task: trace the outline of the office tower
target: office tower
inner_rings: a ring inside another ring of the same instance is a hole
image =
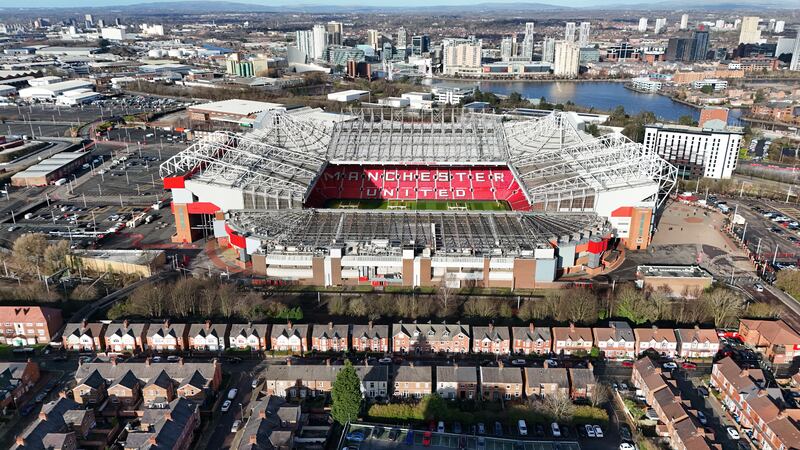
[[[123,23],[121,18],[115,18],[115,25],[117,26],[121,26]]]
[[[666,28],[666,18],[658,18],[660,19],[656,19],[654,27],[654,33],[658,34]]]
[[[555,56],[555,44],[556,42],[554,38],[545,38],[542,44],[542,61],[545,62],[553,63]]]
[[[327,44],[334,45],[342,45],[342,41],[343,27],[341,22],[335,22],[331,21],[326,24],[326,30],[328,34],[328,40]]]
[[[501,59],[505,62],[510,61],[513,54],[513,47],[512,38],[508,36],[502,38],[500,49]]]
[[[785,21],[783,20],[779,20],[775,22],[774,33],[777,33],[775,34],[783,33],[785,28]]]
[[[312,57],[314,52],[314,36],[313,31],[309,30],[298,30],[295,34],[295,45],[298,49],[302,53],[309,57]]]
[[[795,38],[794,46],[790,63],[789,70],[794,71],[800,71],[800,26],[797,30],[797,34]]]
[[[375,50],[378,50],[379,48],[380,35],[378,31],[370,28],[367,32],[367,44]]]
[[[567,22],[565,28],[565,35],[564,40],[568,41],[569,42],[574,42],[575,40],[576,23],[574,22]]]
[[[313,38],[312,52],[308,55],[316,59],[322,59],[324,55],[324,51],[327,45],[327,35],[326,28],[323,24],[318,24],[313,26],[312,31],[312,40]]]
[[[688,60],[691,52],[691,39],[683,37],[671,37],[668,42],[667,48],[665,52],[665,60],[670,61],[681,61]]]
[[[768,22],[767,27],[767,31],[772,32],[773,32],[775,28],[776,20],[774,19],[770,19]]]
[[[579,30],[579,44],[582,48],[589,44],[590,34],[590,22],[581,22]]]
[[[93,17],[91,14],[85,14],[85,23],[90,26],[94,24]]]
[[[98,19],[97,23],[97,27],[100,28],[101,28],[105,27],[105,23],[104,19]]]
[[[526,23],[524,39],[523,38],[522,53],[521,55],[525,60],[532,61],[533,57],[533,53],[535,45],[534,36],[534,24],[535,23],[531,22]]]
[[[396,47],[396,48],[401,49],[405,49],[407,45],[407,33],[404,27],[400,27],[397,32]]]
[[[448,43],[444,48],[443,63],[443,70],[446,75],[454,75],[460,72],[471,72],[476,73],[480,72],[481,64],[481,42],[461,42]]]
[[[709,35],[708,31],[700,30],[695,30],[692,34],[692,47],[691,61],[702,61],[707,59],[707,56],[709,44]]]
[[[733,26],[734,29],[739,29],[740,26],[742,22],[742,19],[735,19]]]
[[[644,17],[643,17],[639,19],[638,31],[641,32],[645,32],[647,29],[648,23],[648,19]]]
[[[739,40],[739,44],[744,44],[759,43],[761,36],[759,28],[760,17],[746,16],[742,18]]]
[[[683,14],[681,17],[680,26],[680,30],[686,30],[688,27],[688,14]]]
[[[580,48],[576,43],[567,41],[560,41],[555,43],[555,51],[554,74],[556,76],[572,78],[573,77],[577,77],[579,70]]]
[[[412,42],[411,40],[412,48],[412,54],[418,56],[422,55],[429,52],[430,41],[430,37],[427,35],[419,35],[415,36],[412,36]]]
[[[724,29],[725,25],[725,21],[721,19],[719,19],[715,21],[715,25],[714,26],[717,30],[721,30]]]

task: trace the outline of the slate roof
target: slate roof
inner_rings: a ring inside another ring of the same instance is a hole
[[[436,366],[436,374],[437,383],[441,382],[452,383],[471,383],[476,384],[478,380],[477,370],[475,366]]]
[[[473,326],[472,329],[473,342],[483,341],[484,339],[488,339],[493,342],[510,340],[510,335],[509,328],[505,326]]]
[[[305,324],[273,324],[272,327],[271,337],[276,339],[282,335],[287,337],[296,336],[302,339],[307,338],[308,334],[308,329],[309,325]]]
[[[389,325],[373,325],[368,324],[366,325],[352,325],[352,339],[359,339],[364,338],[371,339],[375,338],[380,339],[389,338]]]
[[[433,369],[431,366],[414,366],[404,365],[397,367],[395,378],[395,382],[423,382],[432,383],[433,375],[432,377]]]
[[[243,429],[238,450],[258,450],[275,448],[271,438],[277,432],[276,441],[285,438],[280,431],[293,430],[300,419],[300,410],[298,406],[289,406],[284,399],[276,396],[266,396],[255,403],[250,417]],[[255,442],[250,441],[253,436]]]
[[[348,339],[349,325],[335,324],[328,323],[330,324],[314,324],[312,330],[312,336],[317,338],[336,339]]]
[[[528,367],[524,369],[526,384],[529,387],[533,387],[537,388],[542,384],[557,384],[559,388],[569,389],[569,381],[566,368],[548,368]]]
[[[41,413],[45,414],[46,420],[38,417],[23,430],[19,436],[24,439],[24,445],[14,443],[10,449],[19,450],[43,449],[42,442],[48,434],[65,432],[68,428],[68,424],[63,417],[68,410],[80,409],[80,405],[76,402],[68,398],[59,398],[56,400],[48,403],[42,406]]]
[[[517,367],[484,367],[480,367],[481,383],[485,383],[500,384],[504,383],[509,384],[522,384],[522,369]]]
[[[133,431],[128,433],[124,447],[128,449],[155,450],[164,450],[176,448],[177,441],[189,424],[191,418],[198,409],[198,405],[193,401],[180,397],[170,402],[168,408],[148,408],[143,411],[143,415],[140,420],[140,428],[144,431]],[[155,445],[150,442],[150,437],[155,437]],[[169,420],[167,416],[167,410],[169,414]]]
[[[513,327],[512,331],[514,339],[520,339],[524,341],[530,341],[535,342],[540,339],[544,342],[552,339],[551,331],[549,327],[539,327],[535,326],[531,323],[529,327]]]
[[[404,334],[410,338],[421,337],[430,341],[448,341],[461,334],[469,338],[471,334],[467,325],[456,324],[406,323],[401,323],[393,324],[393,336],[400,334]]]

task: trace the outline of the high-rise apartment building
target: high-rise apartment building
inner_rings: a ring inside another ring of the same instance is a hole
[[[526,60],[531,61],[533,58],[533,54],[535,45],[534,36],[534,22],[527,22],[525,29],[525,34],[523,40],[521,56]]]
[[[759,43],[761,38],[761,33],[759,26],[760,18],[753,16],[744,16],[741,22],[741,27],[739,39],[739,44],[752,44]]]
[[[579,39],[578,39],[580,47],[585,47],[589,44],[590,38],[590,22],[581,22],[579,30]]]
[[[479,73],[481,69],[481,53],[482,47],[480,42],[453,42],[444,46],[443,65],[443,70],[446,75],[455,75],[461,73]]]
[[[564,40],[570,42],[574,42],[575,40],[576,24],[575,22],[566,22],[565,29],[565,33]]]
[[[370,28],[367,32],[367,44],[375,50],[379,50],[380,42],[380,35],[378,31]]]
[[[514,45],[511,36],[507,36],[502,38],[500,48],[501,59],[505,62],[510,61],[513,55]]]
[[[683,14],[681,17],[680,26],[680,30],[684,30],[688,29],[688,14]]]
[[[798,27],[796,36],[794,41],[794,45],[792,55],[790,62],[789,70],[794,71],[800,71],[800,27]]]
[[[555,59],[555,44],[556,42],[554,38],[545,38],[542,44],[542,61],[545,62],[554,63]]]
[[[405,28],[404,27],[400,27],[397,31],[396,48],[401,49],[405,49],[407,46],[407,33]]]
[[[342,23],[338,22],[331,21],[326,24],[326,30],[328,34],[328,40],[327,44],[332,45],[342,45],[343,39],[343,27]]]
[[[774,33],[779,34],[784,32],[785,28],[785,21],[783,20],[779,20],[775,22],[774,31]]]
[[[554,76],[571,78],[577,76],[579,72],[580,50],[580,46],[574,42],[564,41],[559,41],[555,43],[554,68]]]
[[[317,24],[312,28],[313,42],[313,50],[311,56],[315,59],[323,59],[325,49],[328,41],[326,27],[321,24]]]
[[[655,22],[654,29],[654,33],[658,34],[662,32],[666,27],[666,18],[657,18]]]
[[[303,53],[309,57],[313,57],[314,51],[314,35],[312,30],[299,30],[295,32],[295,45],[299,51]]]
[[[644,17],[643,17],[639,19],[638,31],[641,32],[646,32],[648,25],[648,19]]]
[[[743,134],[740,128],[727,127],[723,125],[715,128],[708,128],[708,121],[705,128],[675,125],[665,125],[661,124],[649,125],[645,127],[644,145],[648,150],[653,151],[677,167],[679,171],[679,176],[695,176],[719,179],[726,179],[731,177],[736,165],[740,146]]]

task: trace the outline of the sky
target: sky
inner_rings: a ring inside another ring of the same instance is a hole
[[[433,4],[450,5],[480,4],[487,3],[519,3],[514,0],[405,0],[401,2],[394,0],[298,0],[294,1],[288,0],[229,0],[236,3],[249,3],[268,6],[293,5],[291,6],[318,4],[323,5],[341,5],[398,6],[429,6]],[[103,7],[144,3],[175,2],[196,0],[33,0],[0,0],[0,7],[40,7],[44,8],[59,7]],[[598,5],[598,0],[532,0],[527,3],[540,3],[563,6],[571,6],[576,7]],[[644,0],[614,0],[613,4],[642,3]]]

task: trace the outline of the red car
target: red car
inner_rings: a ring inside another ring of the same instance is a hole
[[[430,431],[426,431],[423,435],[422,444],[423,446],[428,447],[431,445],[431,438],[432,434]]]
[[[683,369],[692,370],[697,369],[697,365],[693,363],[689,362],[685,362],[681,364],[681,366]]]
[[[634,365],[634,361],[630,360],[626,360],[622,361],[622,366],[625,367],[633,367]]]

